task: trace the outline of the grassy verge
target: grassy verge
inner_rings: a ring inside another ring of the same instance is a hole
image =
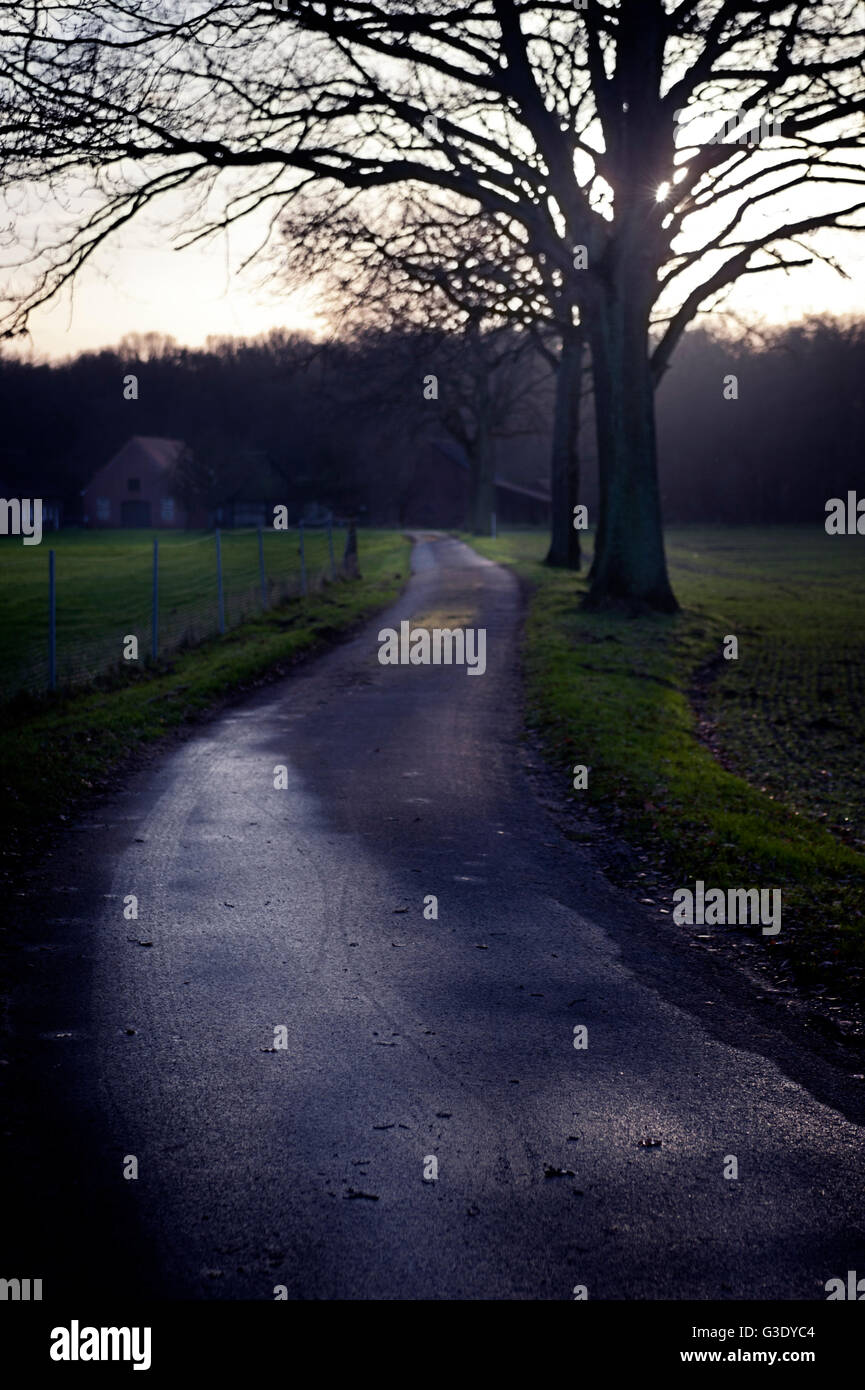
[[[56,633],[58,686],[84,685],[119,661],[124,634],[137,634],[142,650],[150,648],[152,603],[153,531],[112,529],[46,533],[39,547],[24,546],[18,537],[0,537],[0,696],[5,700],[21,689],[39,692],[48,686],[48,552],[53,549],[56,559]],[[165,530],[159,533],[159,646],[166,654],[214,635],[218,629],[216,547],[214,533]],[[222,531],[221,546],[225,619],[229,628],[258,613],[261,593],[258,535],[249,528]],[[279,532],[268,526],[262,533],[262,553],[270,602],[273,606],[301,591],[299,531]],[[304,536],[305,564],[311,588],[330,567],[326,532],[308,527]],[[333,541],[338,555],[344,543],[344,531],[337,530]]]
[[[0,741],[0,778],[7,825],[18,835],[29,836],[68,816],[80,799],[103,785],[131,755],[219,705],[228,698],[286,670],[292,660],[328,638],[345,631],[395,599],[408,576],[408,542],[396,532],[362,532],[359,538],[361,580],[332,582],[304,600],[292,600],[230,631],[224,638],[210,640],[159,663],[131,667],[120,684],[110,684],[73,695],[22,699],[5,709]]]
[[[472,542],[481,553],[513,567],[532,588],[524,653],[529,723],[569,789],[575,763],[589,767],[588,788],[570,795],[587,798],[640,852],[640,859],[680,886],[781,887],[784,921],[779,936],[757,938],[788,963],[790,971],[815,987],[844,975],[846,985],[860,987],[865,959],[865,790],[858,772],[865,659],[865,576],[855,541],[800,529],[746,530],[681,528],[670,530],[668,552],[681,614],[640,620],[580,613],[578,605],[586,580],[542,566],[546,537],[525,531]],[[722,659],[724,637],[738,636],[738,660]]]

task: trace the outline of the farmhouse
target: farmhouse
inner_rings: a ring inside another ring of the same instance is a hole
[[[182,441],[157,437],[133,436],[94,476],[82,493],[84,525],[103,527],[173,528],[187,526],[206,526],[206,515],[189,514],[175,494],[175,469],[186,447]]]
[[[402,501],[399,523],[434,527],[457,528],[467,525],[470,509],[469,462],[465,450],[453,440],[423,440],[415,455],[415,467]],[[543,488],[519,485],[510,481],[497,472],[495,479],[495,506],[499,525],[544,525],[549,524],[551,505],[550,493]]]

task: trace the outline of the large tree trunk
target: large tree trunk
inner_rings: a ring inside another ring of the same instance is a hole
[[[604,471],[599,462],[598,475],[599,492],[598,513],[596,521],[592,563],[589,569],[588,577],[590,584],[594,581],[604,543],[604,524],[605,516],[606,480]]]
[[[494,453],[491,439],[486,429],[481,429],[478,434],[470,450],[471,522],[473,534],[487,536],[491,534],[492,514],[495,508]]]
[[[601,511],[590,590],[583,604],[588,610],[620,606],[632,612],[651,611],[672,612],[678,609],[667,575],[659,494],[653,388],[648,353],[648,296],[638,283],[630,284],[628,275],[616,276],[609,290],[594,307],[589,326],[596,409],[599,467],[601,478]]]
[[[476,425],[473,439],[469,448],[471,529],[475,535],[490,535],[492,514],[495,509],[495,462],[493,442],[489,425],[489,386],[485,372],[481,372],[476,379],[475,415]]]
[[[573,525],[574,508],[579,502],[579,463],[578,442],[582,380],[583,334],[581,327],[567,327],[563,329],[561,355],[556,377],[551,464],[551,544],[545,560],[546,565],[579,570],[581,563],[580,535]]]

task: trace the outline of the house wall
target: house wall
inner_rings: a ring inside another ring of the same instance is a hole
[[[131,440],[110,462],[97,472],[82,494],[83,518],[86,525],[98,527],[142,526],[156,529],[184,527],[187,523],[186,512],[180,501],[173,496],[170,487],[170,471],[160,466],[147,450]]]

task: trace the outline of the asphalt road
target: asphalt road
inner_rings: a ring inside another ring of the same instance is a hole
[[[26,891],[22,909],[39,917],[27,945],[30,974],[15,1028],[31,1035],[32,1096],[42,1115],[17,1160],[22,1274],[46,1272],[46,1298],[87,1286],[189,1298],[272,1299],[279,1284],[292,1299],[566,1299],[582,1284],[590,1299],[825,1298],[824,1281],[864,1266],[860,1128],[825,1099],[835,1080],[763,1019],[737,982],[607,886],[589,854],[568,843],[537,797],[521,732],[516,647],[522,605],[515,579],[451,539],[417,544],[411,583],[395,607],[352,639],[209,724],[134,778],[83,824],[72,827]],[[487,670],[379,665],[377,631],[401,620],[487,628]],[[424,897],[438,897],[438,920],[424,919]],[[588,1027],[588,1048],[575,1050],[573,1028]],[[138,920],[122,915],[128,894],[138,897]],[[123,1179],[126,1156],[137,1158],[138,1179]],[[724,1179],[727,1155],[737,1158],[739,1179]],[[274,788],[275,766],[286,765],[288,788]],[[273,1050],[279,1024],[288,1046]]]

